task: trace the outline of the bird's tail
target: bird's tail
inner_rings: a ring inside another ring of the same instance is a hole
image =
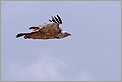
[[[16,35],[16,38],[23,36],[29,33],[20,33]]]

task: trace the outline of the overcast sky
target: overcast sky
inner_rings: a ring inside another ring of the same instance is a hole
[[[55,81],[53,80],[66,81],[101,81],[110,80],[115,81],[115,80],[119,81],[121,73],[120,65],[121,57],[121,49],[120,51],[121,45],[120,39],[121,29],[121,10],[120,12],[121,2],[119,1],[69,1],[29,1],[2,1],[1,17],[2,17],[1,21],[2,39],[2,56],[1,54],[2,62],[1,64],[2,68],[2,80],[7,81],[13,80],[16,81]],[[23,37],[19,38],[15,38],[16,34],[23,32],[30,32],[29,27],[35,25],[42,24],[46,22],[53,16],[58,14],[62,17],[63,23],[61,27],[72,34],[72,36],[63,39],[45,40],[40,40],[24,39]]]

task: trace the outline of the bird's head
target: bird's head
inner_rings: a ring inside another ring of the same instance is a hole
[[[71,34],[65,31],[62,31],[60,35],[59,34],[59,38],[64,38],[68,36],[71,36]]]

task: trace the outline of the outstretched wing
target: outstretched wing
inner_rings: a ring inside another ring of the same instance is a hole
[[[58,38],[58,34],[61,33],[62,29],[58,26],[61,24],[62,24],[61,18],[57,15],[57,19],[54,15],[54,17],[52,17],[52,21],[51,19],[49,23],[45,23],[37,26],[30,27],[29,29],[34,29],[34,31],[26,35],[25,34],[25,38],[29,38],[38,39],[49,39]]]
[[[58,14],[56,18],[55,15],[53,18],[53,15],[51,20],[48,21],[60,24],[62,24],[62,21],[59,15]]]
[[[48,27],[51,23],[45,23],[43,24],[42,24],[35,26],[30,27],[29,29],[33,31],[37,31],[42,28],[44,27]],[[57,25],[63,24],[62,23],[62,21],[60,17],[59,16],[58,14],[57,17],[53,16],[55,17],[51,16],[52,18],[52,19],[48,21],[58,24]],[[58,26],[58,27],[59,27],[60,26]]]
[[[61,33],[62,30],[60,29],[59,25],[55,23],[50,23],[52,24],[47,24],[46,26],[41,28],[36,31],[30,33],[26,35],[25,34],[25,38],[39,39],[52,39],[58,37],[58,34]]]

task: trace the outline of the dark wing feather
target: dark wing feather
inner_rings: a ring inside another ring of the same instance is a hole
[[[58,19],[60,22],[61,25],[62,23],[62,21],[59,15],[57,15]]]
[[[35,27],[33,26],[28,29],[35,29],[35,30],[39,29],[39,27]]]
[[[58,24],[59,23],[60,25],[60,22],[54,15],[54,17]]]
[[[51,22],[52,22],[52,20],[48,20]]]
[[[52,15],[52,21],[55,23],[57,23],[55,19],[54,19]]]
[[[57,24],[62,24],[62,21],[59,15],[56,16],[58,17],[52,16],[51,15],[52,19],[48,21],[51,21],[49,22],[59,23]]]

